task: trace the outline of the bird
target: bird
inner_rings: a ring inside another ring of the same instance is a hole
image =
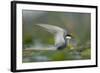
[[[53,49],[57,50],[61,50],[67,47],[67,46],[69,42],[69,40],[73,37],[69,34],[68,34],[67,30],[64,29],[58,26],[47,24],[37,24],[35,25],[39,26],[43,28],[50,33],[54,35],[54,41],[55,41]],[[49,49],[50,51],[50,48]]]

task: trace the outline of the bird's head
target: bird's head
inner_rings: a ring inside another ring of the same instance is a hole
[[[66,36],[65,34],[65,40],[67,44],[68,45],[70,44],[68,43],[72,40],[70,39],[73,39],[73,36],[71,34],[67,34]]]
[[[67,34],[66,36],[65,34],[65,38],[68,40],[72,39],[72,35],[71,34]]]
[[[76,47],[77,47],[78,42],[76,38],[75,39],[75,35],[71,34],[67,34],[65,37],[66,42],[67,46],[67,48],[71,49],[71,50],[75,48]]]

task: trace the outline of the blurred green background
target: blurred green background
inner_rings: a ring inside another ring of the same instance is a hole
[[[91,14],[89,13],[83,13],[67,12],[61,12],[45,11],[28,10],[23,10],[22,13],[23,32],[23,52],[22,50],[23,57],[22,61],[25,63],[30,62],[40,62],[51,61],[55,61],[72,60],[81,60],[90,59],[91,57],[91,32]],[[58,26],[62,28],[67,30],[67,31],[75,38],[71,40],[69,45],[65,48],[62,50],[50,51],[49,49],[48,51],[44,50],[39,51],[35,50],[26,50],[24,49],[31,48],[42,48],[49,45],[54,45],[54,36],[50,33],[49,33],[44,29],[36,25],[37,24],[48,24]]]

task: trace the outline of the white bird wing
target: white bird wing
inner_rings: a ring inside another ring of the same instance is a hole
[[[40,26],[44,28],[49,32],[53,34],[54,34],[55,41],[55,45],[63,45],[61,44],[65,42],[64,37],[64,33],[67,32],[63,29],[59,27],[54,25],[44,24],[38,24],[36,25]]]
[[[44,28],[49,32],[54,34],[63,32],[65,31],[61,28],[57,26],[46,24],[35,24]]]

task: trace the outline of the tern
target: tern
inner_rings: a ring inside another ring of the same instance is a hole
[[[46,24],[35,24],[43,28],[50,33],[52,33],[54,36],[54,42],[55,40],[54,49],[56,50],[60,50],[66,48],[69,42],[69,41],[72,37],[72,36],[68,34],[66,30],[60,27],[54,25]],[[49,50],[50,50],[50,49],[49,48]]]
[[[69,42],[72,37],[72,36],[68,34],[66,30],[60,27],[54,25],[46,24],[35,24],[38,26],[43,28],[50,33],[54,35],[54,42],[55,42],[53,46],[49,45],[49,47],[33,47],[27,48],[24,50],[61,50],[65,48],[66,48],[69,43]]]

